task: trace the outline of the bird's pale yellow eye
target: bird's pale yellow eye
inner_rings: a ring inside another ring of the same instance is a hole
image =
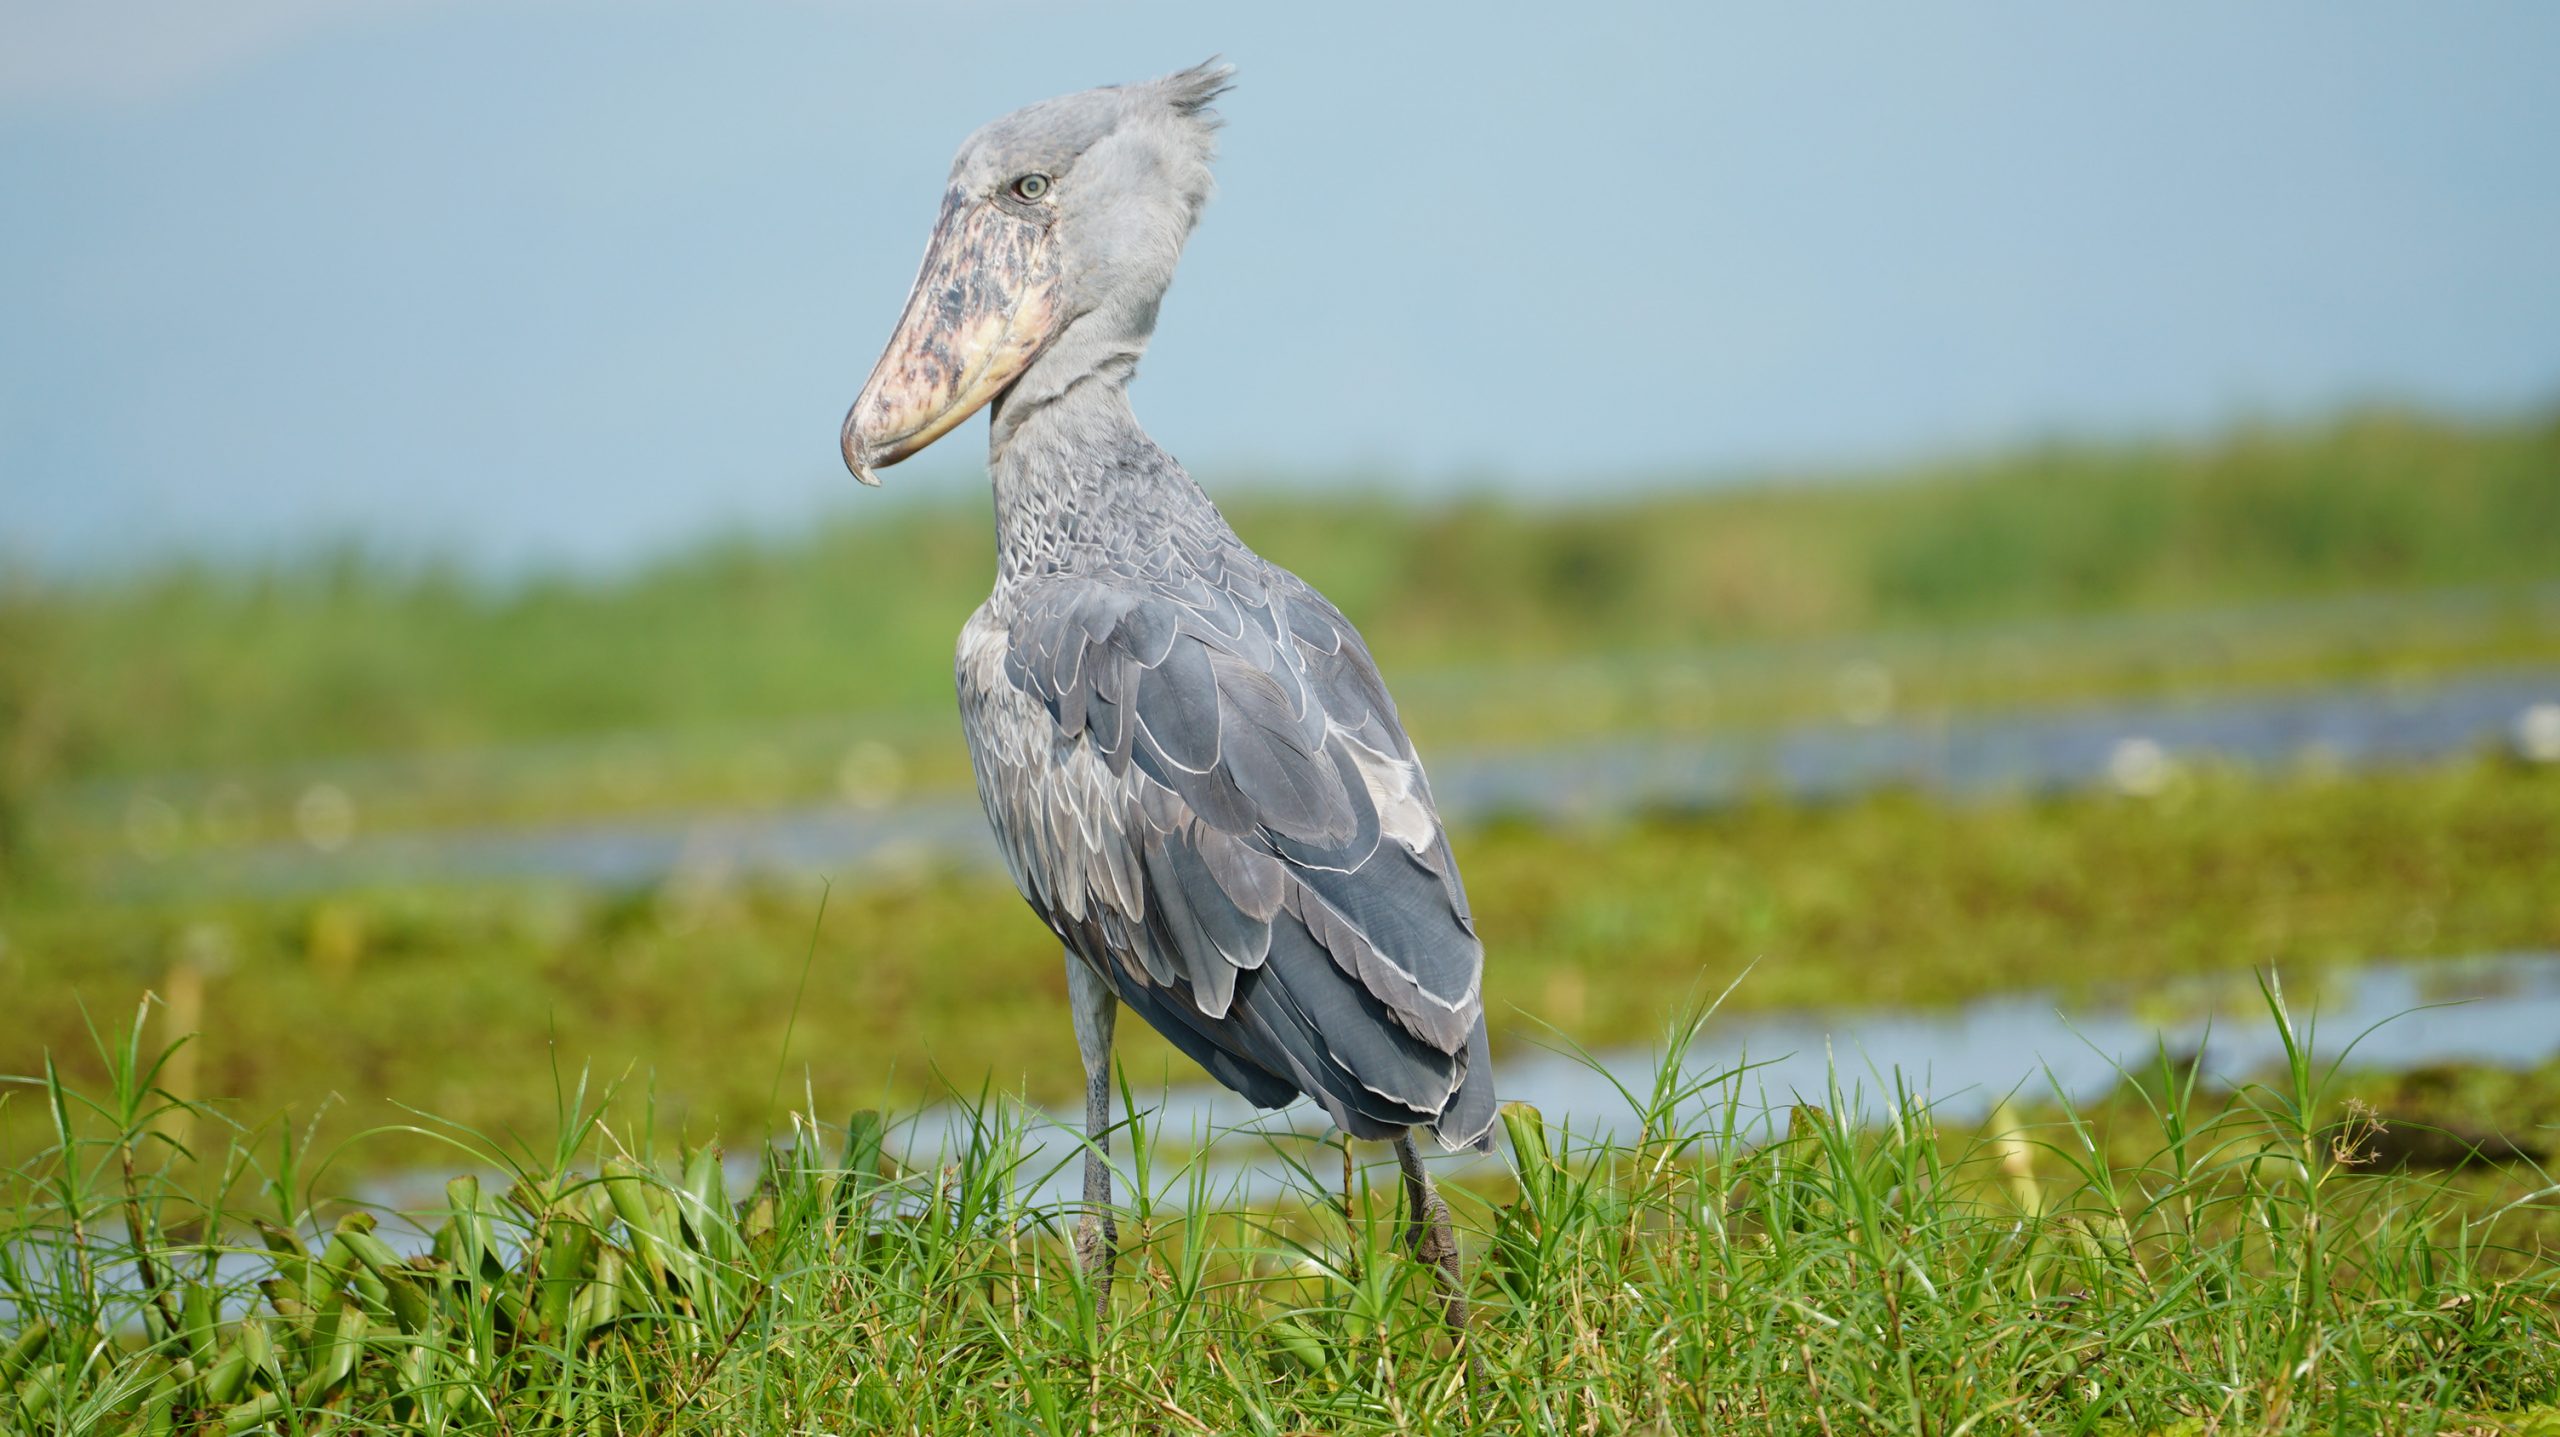
[[[1037,202],[1047,194],[1052,184],[1050,177],[1036,172],[1018,177],[1011,183],[1011,191],[1018,199],[1028,202]]]

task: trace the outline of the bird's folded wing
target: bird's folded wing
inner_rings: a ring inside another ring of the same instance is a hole
[[[1279,574],[1246,594],[1200,582],[1178,591],[1063,577],[1041,582],[1013,603],[1002,630],[964,635],[960,677],[986,801],[1025,893],[1064,927],[1087,924],[1120,963],[1122,979],[1163,989],[1216,1037],[1317,1095],[1354,1080],[1350,1103],[1381,1123],[1408,1124],[1442,1114],[1466,1076],[1471,1036],[1481,1051],[1481,950],[1428,788],[1369,657],[1346,621],[1306,586]]]

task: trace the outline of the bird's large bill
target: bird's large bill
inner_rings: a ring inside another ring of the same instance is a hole
[[[996,204],[956,187],[949,192],[919,275],[895,333],[848,415],[842,437],[844,459],[857,480],[877,485],[873,470],[913,456],[967,419],[1018,377],[1053,334],[1057,321],[1057,264],[1047,228],[1009,213]]]

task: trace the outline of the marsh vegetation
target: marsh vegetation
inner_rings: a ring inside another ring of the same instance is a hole
[[[2175,994],[2249,995],[2258,1023],[2299,1038],[2320,976],[2371,961],[2560,949],[2560,770],[2525,741],[2399,766],[2163,764],[2143,782],[2077,792],[1762,794],[1716,808],[1480,817],[1453,835],[1484,933],[1496,1047],[1661,1045],[1660,1078],[1605,1129],[1580,1113],[1507,1112],[1508,1161],[1455,1182],[1479,1317],[1463,1355],[1441,1333],[1382,1180],[1342,1210],[1333,1153],[1305,1135],[1244,1137],[1295,1179],[1282,1199],[1236,1187],[1203,1135],[1153,1128],[1179,1064],[1147,1034],[1124,1034],[1128,1262],[1111,1319],[1093,1322],[1028,1138],[1073,1074],[1056,951],[999,875],[929,859],[824,875],[681,865],[632,885],[499,875],[246,890],[206,860],[267,845],[322,853],[360,834],[490,831],[966,794],[947,693],[950,638],[987,581],[983,515],[919,506],[774,542],[720,542],[626,574],[488,577],[360,554],[0,585],[0,1074],[0,1431],[960,1430],[2560,1431],[2551,1179],[2560,1067],[2360,1070],[2333,1032],[2274,1071],[2232,1074],[2165,1053],[2095,1100],[2024,1087],[1977,1121],[1861,1071],[1865,1092],[1768,1094],[1689,1047],[1700,1000],[1724,994],[1708,1024],[1851,1003],[1911,1012],[2021,990],[2158,1011]],[[2381,695],[2440,676],[2560,668],[2560,424],[2375,415],[2184,445],[2061,445],[1892,476],[1815,476],[1585,507],[1425,506],[1268,488],[1231,506],[1246,537],[1327,589],[1367,631],[1427,753],[1784,729],[2366,681]],[[393,1211],[350,1200],[391,1171],[457,1176]]]
[[[1626,1093],[1637,1137],[1595,1142],[1521,1104],[1503,1114],[1514,1179],[1464,1194],[1477,1318],[1460,1343],[1440,1327],[1430,1272],[1405,1258],[1392,1183],[1334,1194],[1321,1148],[1295,1153],[1300,1201],[1243,1205],[1223,1197],[1205,1163],[1158,1171],[1143,1108],[1125,1124],[1137,1186],[1115,1307],[1098,1320],[1068,1247],[1073,1213],[1023,1201],[1022,1112],[1000,1102],[979,1110],[962,1145],[919,1165],[899,1160],[896,1126],[867,1111],[838,1126],[795,1113],[733,1192],[717,1152],[606,1119],[584,1088],[566,1090],[556,1138],[527,1146],[417,1114],[467,1175],[414,1228],[321,1198],[334,1148],[293,1127],[246,1133],[204,1113],[190,1155],[169,1142],[157,1060],[137,1034],[105,1036],[106,1087],[78,1092],[49,1079],[24,1094],[54,1115],[56,1143],[8,1179],[0,1292],[10,1319],[0,1411],[21,1431],[1458,1431],[2541,1431],[2560,1386],[2550,1180],[2529,1163],[2470,1180],[2372,1168],[2384,1118],[2339,1095],[2274,987],[2265,1005],[2291,1059],[2265,1082],[2214,1092],[2165,1056],[2093,1111],[2054,1101],[1954,1130],[1903,1094],[1880,1123],[1845,1122],[1839,1089],[1767,1123],[1744,1105],[1745,1073],[1691,1070],[1675,1024],[1652,1087]]]

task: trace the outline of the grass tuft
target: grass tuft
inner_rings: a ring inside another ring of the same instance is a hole
[[[676,1146],[608,1123],[609,1094],[574,1087],[559,1142],[535,1153],[422,1118],[464,1169],[430,1212],[406,1216],[332,1202],[308,1131],[241,1131],[200,1109],[187,1129],[224,1142],[190,1151],[169,1140],[161,1061],[140,1035],[99,1035],[105,1091],[73,1092],[53,1070],[15,1081],[54,1114],[59,1141],[0,1181],[0,1420],[9,1432],[1466,1431],[2308,1432],[2546,1430],[2560,1397],[2555,1270],[2539,1242],[2556,1188],[2528,1162],[2494,1188],[2371,1167],[2345,1102],[2272,982],[2265,1003],[2292,1059],[2269,1083],[2211,1092],[2165,1058],[2107,1102],[1950,1127],[1912,1095],[1831,1090],[1768,1112],[1745,1071],[1694,1072],[1677,1027],[1649,1090],[1626,1090],[1632,1140],[1601,1140],[1517,1102],[1501,1114],[1513,1166],[1456,1188],[1477,1317],[1462,1344],[1440,1327],[1431,1271],[1403,1256],[1392,1181],[1340,1208],[1294,1149],[1295,1201],[1244,1203],[1206,1153],[1176,1151],[1133,1103],[1122,1142],[1142,1194],[1125,1213],[1116,1308],[1098,1321],[1070,1254],[1075,1209],[1041,1202],[1026,1109],[999,1101],[968,1108],[949,1148],[927,1154],[876,1113],[823,1127],[803,1115],[740,1170],[711,1145]]]

